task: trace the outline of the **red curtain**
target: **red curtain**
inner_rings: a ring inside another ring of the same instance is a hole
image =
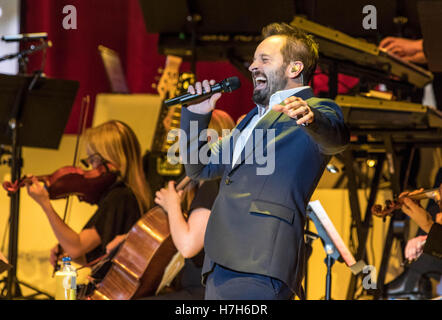
[[[66,133],[77,133],[82,96],[91,95],[91,108],[88,118],[88,127],[92,122],[93,109],[96,93],[111,92],[97,48],[100,44],[113,49],[119,53],[122,60],[131,93],[157,93],[152,84],[157,83],[158,69],[164,66],[165,56],[158,54],[157,47],[158,34],[147,34],[138,0],[24,0],[23,32],[47,32],[54,46],[48,50],[44,72],[49,77],[80,81],[80,86],[70,119],[65,130]],[[242,85],[241,89],[223,96],[218,104],[219,108],[229,113],[235,121],[240,115],[248,112],[253,106],[251,99],[252,85],[250,80],[242,75],[229,62],[197,62],[197,79],[213,78],[218,81],[228,77],[236,75],[240,78]],[[77,10],[77,30],[64,30],[62,23],[64,18],[63,9],[66,5],[74,5]],[[41,68],[42,54],[37,54],[31,57],[29,65],[29,72]],[[182,67],[181,71],[190,71],[190,65],[186,62]]]

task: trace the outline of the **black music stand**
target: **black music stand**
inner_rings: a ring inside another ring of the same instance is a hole
[[[344,243],[327,214],[318,200],[315,201],[310,202],[307,208],[307,217],[313,221],[324,248],[326,255],[325,263],[327,268],[325,300],[331,300],[331,286],[332,282],[331,273],[331,269],[335,262],[335,261],[344,262],[349,267],[353,274],[357,275],[363,270],[367,263],[361,260],[357,262]]]
[[[11,168],[11,180],[15,181],[21,177],[21,169],[23,165],[22,152],[22,146],[42,148],[58,149],[65,127],[69,118],[79,85],[76,81],[43,78],[41,72],[37,72],[32,76],[20,76],[0,75],[0,145],[11,145],[11,159],[9,164]],[[17,266],[18,229],[20,192],[10,195],[10,226],[8,259],[12,267],[9,271],[5,287],[2,291],[2,297],[8,299],[19,298],[31,298],[39,294],[52,297],[48,294],[40,291],[25,283],[18,281],[16,274]],[[19,283],[39,293],[27,297],[23,297],[20,292]]]
[[[8,262],[4,256],[3,256],[1,252],[0,253],[0,274],[6,271],[11,269],[12,267]]]

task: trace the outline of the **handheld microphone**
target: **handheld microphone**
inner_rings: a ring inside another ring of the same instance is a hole
[[[238,77],[230,77],[212,86],[211,87],[211,91],[207,93],[203,90],[203,94],[193,94],[189,93],[167,100],[164,102],[166,106],[172,106],[178,104],[193,104],[198,103],[206,99],[216,93],[225,92],[231,92],[241,87],[240,81]]]
[[[25,34],[8,35],[2,36],[2,38],[1,39],[6,42],[29,41],[33,41],[40,40],[42,39],[45,40],[49,37],[47,33],[27,33]]]

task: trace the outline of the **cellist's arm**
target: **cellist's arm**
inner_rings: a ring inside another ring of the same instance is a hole
[[[106,253],[109,253],[114,249],[122,242],[126,239],[127,235],[128,234],[124,234],[122,235],[118,235],[111,241],[106,245]]]

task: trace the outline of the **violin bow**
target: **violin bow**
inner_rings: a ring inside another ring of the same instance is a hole
[[[86,127],[86,122],[90,104],[90,96],[88,95],[83,97],[80,111],[80,119],[79,123],[78,132],[74,154],[73,167],[77,167],[79,160],[79,153],[80,139]],[[63,217],[63,221],[65,224],[68,214],[71,210],[71,196],[67,196],[66,203]],[[52,277],[54,276],[55,272],[59,269],[58,260],[61,254],[62,248],[59,243],[58,246],[57,260],[53,272]]]
[[[78,133],[76,141],[75,151],[74,152],[73,167],[77,167],[79,160],[79,151],[80,141],[81,137],[84,132],[86,125],[87,117],[90,104],[90,96],[88,95],[85,97],[83,97],[82,102],[80,113],[80,120],[78,129]],[[70,195],[67,199],[65,210],[63,218],[63,222],[65,222],[69,211],[70,211],[71,206],[71,202],[70,201],[71,197]]]

